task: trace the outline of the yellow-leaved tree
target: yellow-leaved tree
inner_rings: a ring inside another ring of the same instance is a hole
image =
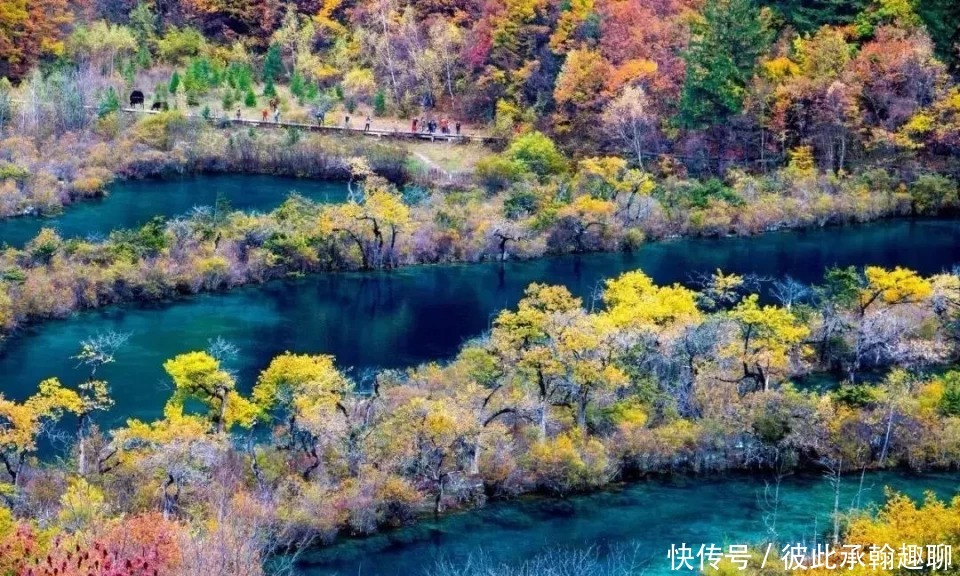
[[[297,355],[288,352],[273,359],[270,364],[260,375],[252,393],[252,400],[263,414],[285,424],[285,434],[288,448],[302,453],[311,458],[311,462],[301,474],[306,481],[321,464],[321,449],[335,441],[345,433],[349,424],[345,400],[353,391],[353,383],[334,366],[334,357],[327,355]]]
[[[430,483],[434,492],[434,508],[437,513],[442,511],[444,495],[448,480],[453,474],[464,471],[476,453],[476,443],[482,427],[475,416],[465,407],[445,399],[414,397],[393,410],[373,437],[373,442],[382,462],[393,462],[398,470],[412,470],[421,482]]]
[[[499,395],[512,399],[522,398],[521,402],[532,404],[541,437],[546,439],[550,405],[565,385],[565,366],[558,352],[559,335],[575,318],[584,315],[580,298],[574,298],[565,287],[530,284],[516,311],[505,310],[495,320],[490,339],[495,354],[499,356],[508,370],[503,376],[504,384],[500,389]],[[527,407],[519,406],[518,412]]]
[[[729,317],[737,327],[738,337],[725,348],[723,355],[740,363],[743,371],[741,379],[753,381],[755,389],[767,391],[774,378],[783,376],[788,370],[792,353],[802,352],[804,339],[809,335],[809,328],[787,309],[771,305],[759,306],[757,294],[751,294],[729,312]]]
[[[14,319],[13,301],[8,292],[7,284],[4,282],[0,282],[0,341],[4,338],[3,333],[14,325]]]
[[[587,432],[587,408],[600,395],[611,395],[619,388],[626,386],[630,380],[619,363],[620,340],[627,337],[623,332],[607,315],[586,314],[576,317],[569,327],[561,332],[559,339],[558,354],[565,367],[567,381],[576,409],[576,421],[578,429]]]
[[[207,407],[209,416],[218,434],[234,426],[249,427],[253,425],[259,413],[257,406],[236,392],[236,383],[234,377],[220,366],[220,361],[206,352],[189,352],[175,357],[164,363],[164,369],[174,382],[174,393],[168,402],[168,406],[174,406],[181,409],[188,400],[195,400]]]
[[[863,564],[845,568],[844,572],[857,576],[889,576],[913,572],[936,573],[950,573],[950,564],[947,560],[947,549],[960,547],[960,499],[944,502],[928,491],[925,495],[923,504],[919,505],[906,495],[887,490],[887,503],[875,514],[865,513],[850,519],[842,545],[850,547],[859,546],[865,555]],[[807,572],[811,576],[826,576],[837,571],[822,567]]]
[[[878,302],[887,305],[895,305],[919,302],[929,297],[933,291],[931,283],[914,271],[900,267],[891,270],[875,266],[869,266],[864,269],[866,284],[859,292],[858,303],[862,316],[873,305]]]
[[[678,322],[691,322],[699,319],[701,314],[697,306],[697,293],[677,284],[662,287],[655,285],[649,277],[640,270],[625,273],[615,279],[607,280],[603,294],[603,300],[606,307],[605,313],[616,326],[622,328],[662,328]]]
[[[898,321],[896,315],[914,305],[927,301],[933,294],[933,285],[914,271],[900,267],[889,269],[869,265],[856,280],[856,298],[854,306],[847,314],[847,345],[849,350],[847,361],[848,380],[854,382],[864,363],[868,361],[876,362],[882,358],[906,360],[909,354],[911,339],[905,323]]]
[[[57,379],[47,379],[40,383],[37,392],[21,404],[5,398],[0,393],[0,462],[7,477],[7,482],[0,481],[0,495],[10,502],[16,494],[25,462],[28,456],[36,451],[38,438],[56,424],[65,413],[79,414],[82,408],[81,399],[76,393],[63,387]]]
[[[587,233],[596,228],[598,237],[607,229],[616,210],[616,206],[612,201],[600,199],[587,195],[583,195],[576,198],[570,203],[564,206],[558,211],[557,216],[571,231],[575,251],[583,252],[586,246]]]
[[[374,267],[391,267],[396,264],[395,251],[397,238],[410,224],[410,211],[398,193],[381,178],[373,176],[367,176],[362,200],[353,200],[324,211],[321,227],[332,232],[345,234],[357,247],[361,258],[361,268],[366,269]]]
[[[211,420],[205,416],[185,414],[181,401],[170,401],[164,408],[163,418],[150,423],[134,420],[128,420],[126,427],[115,431],[113,440],[114,458],[105,468],[111,470],[119,468],[124,470],[124,474],[135,480],[139,498],[154,498],[159,492],[161,508],[165,519],[175,514],[185,488],[205,486],[210,480],[210,472],[225,452],[227,445],[226,434],[211,434]]]

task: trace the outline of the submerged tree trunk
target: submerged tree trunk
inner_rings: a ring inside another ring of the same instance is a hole
[[[832,537],[834,545],[839,544],[840,528],[840,507],[839,509],[842,468],[843,461],[841,457],[835,464],[831,462],[826,462],[827,470],[827,478],[832,485],[834,494],[833,525],[833,533]]]
[[[445,474],[440,474],[438,481],[438,487],[437,494],[435,500],[435,507],[434,509],[435,515],[439,515],[442,511],[442,502],[444,495],[444,482]]]

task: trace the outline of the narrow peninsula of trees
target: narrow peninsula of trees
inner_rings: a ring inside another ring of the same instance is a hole
[[[601,305],[589,308],[562,287],[532,284],[516,308],[499,313],[489,333],[465,345],[452,362],[381,372],[359,381],[339,368],[332,357],[289,352],[273,359],[254,382],[239,382],[230,366],[234,349],[219,340],[207,351],[187,351],[163,363],[173,390],[160,418],[150,422],[134,420],[108,432],[91,425],[110,404],[108,383],[97,379],[97,368],[122,353],[123,336],[105,335],[82,342],[77,358],[91,369],[90,379],[74,390],[53,378],[40,383],[35,394],[19,401],[0,396],[0,550],[19,550],[14,556],[0,554],[1,568],[16,573],[39,557],[83,564],[90,555],[174,574],[215,565],[237,574],[258,574],[267,557],[289,549],[411,522],[420,516],[534,491],[560,497],[651,474],[740,470],[777,475],[793,469],[827,469],[837,476],[900,466],[921,470],[957,467],[960,462],[960,373],[951,368],[957,357],[960,280],[954,273],[924,278],[907,269],[830,269],[820,286],[802,287],[784,280],[773,287],[780,304],[764,304],[743,277],[718,273],[706,279],[701,289],[656,285],[639,270],[605,282]],[[53,436],[71,447],[56,464],[36,460],[40,443]],[[872,539],[888,516],[851,523],[847,538]],[[808,376],[829,376],[836,384],[825,389],[807,384]],[[88,424],[63,439],[64,426],[78,418]],[[890,510],[909,507],[895,499]]]

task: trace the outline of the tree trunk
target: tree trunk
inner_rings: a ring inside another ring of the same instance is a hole
[[[582,393],[578,395],[577,412],[577,426],[581,431],[586,432],[586,409],[589,398],[587,393]]]
[[[176,485],[176,482],[173,476],[168,474],[168,479],[163,488],[162,503],[161,507],[164,520],[169,520],[174,511],[175,494],[171,495],[169,492],[170,487]]]
[[[391,233],[390,252],[389,257],[390,255],[390,262],[391,268],[394,259],[395,249],[395,243],[398,235],[398,231],[396,226],[391,226]]]
[[[445,475],[441,474],[438,480],[438,488],[436,497],[435,502],[435,510],[434,508],[435,515],[439,515],[442,511],[442,502],[444,495],[444,481]]]
[[[387,62],[388,71],[391,79],[391,85],[395,102],[400,102],[400,98],[398,84],[396,77],[391,38],[389,32],[388,23],[389,11],[386,6],[382,5],[380,12],[383,37]]]
[[[895,411],[893,402],[891,399],[887,420],[886,429],[884,437],[884,441],[880,457],[880,464],[882,465],[886,459],[892,430],[892,424],[894,419]]]
[[[509,237],[504,235],[500,235],[499,250],[500,254],[499,259],[501,263],[505,261],[505,255],[507,242],[512,239]]]
[[[308,454],[312,457],[313,461],[302,473],[302,477],[304,481],[310,481],[312,473],[320,466],[321,460],[318,454],[315,443],[313,444]]]
[[[220,401],[219,412],[216,425],[216,432],[219,434],[224,432],[227,395],[226,392],[220,396]]]
[[[475,476],[479,474],[479,464],[481,447],[480,447],[479,438],[474,445],[472,450],[471,459],[469,470],[470,475]]]
[[[249,435],[248,433],[247,442],[247,450],[249,454],[250,460],[251,471],[256,479],[259,491],[262,493],[265,487],[261,468],[260,468],[256,453],[255,445],[253,439],[253,428],[252,426]]]
[[[539,410],[539,436],[541,441],[546,440],[547,434],[547,412],[548,406],[545,398],[541,398]]]
[[[842,466],[842,458],[838,463],[833,482],[834,482],[834,508],[833,521],[834,525],[833,536],[833,542],[835,546],[839,543],[840,528],[839,504]]]
[[[547,419],[548,401],[547,386],[542,371],[538,369],[539,404],[539,436],[541,441],[546,440],[547,434]]]
[[[633,134],[632,138],[638,163],[640,170],[644,170],[643,164],[642,141],[642,134],[638,122],[634,121],[631,126]]]
[[[19,484],[20,473],[22,469],[24,458],[22,454],[17,456],[16,465],[14,466],[10,461],[7,456],[0,454],[0,458],[7,472],[11,479],[11,483],[15,492]]]
[[[87,466],[86,441],[86,431],[87,422],[89,417],[87,413],[81,413],[78,418],[78,427],[77,431],[78,445],[78,474],[82,477],[86,476]],[[97,366],[95,365],[91,369],[90,382],[93,382],[97,371]]]
[[[84,436],[81,432],[78,436],[78,475],[81,477],[85,477],[86,473],[86,444]]]

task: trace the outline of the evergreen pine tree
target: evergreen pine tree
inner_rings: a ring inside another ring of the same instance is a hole
[[[263,83],[271,83],[277,80],[282,70],[282,63],[280,47],[277,43],[272,43],[269,47],[264,61],[263,70]]]
[[[811,33],[825,25],[843,25],[852,23],[858,14],[870,4],[869,0],[763,0],[762,4],[770,8],[782,17],[784,21],[802,33]]]
[[[374,114],[377,116],[384,116],[386,112],[386,100],[385,91],[381,88],[377,90],[375,95],[373,104]]]
[[[274,83],[273,79],[268,79],[265,84],[263,91],[263,96],[270,98],[275,97],[277,94]]]
[[[753,75],[757,59],[766,49],[772,38],[759,10],[752,0],[707,0],[703,10],[703,18],[692,26],[692,37],[685,53],[686,73],[680,101],[680,123],[689,128],[702,128],[720,124],[741,111],[746,89]]]
[[[306,91],[303,77],[296,71],[294,71],[290,80],[290,91],[298,100],[302,104]]]

